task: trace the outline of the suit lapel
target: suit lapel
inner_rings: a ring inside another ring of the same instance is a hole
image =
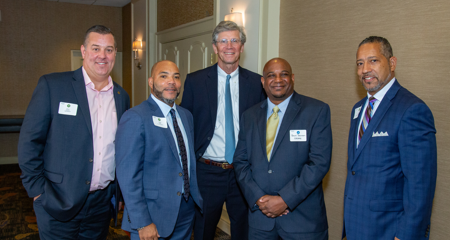
[[[155,127],[156,129],[160,129],[162,132],[174,156],[174,161],[175,159],[177,163],[181,168],[181,165],[179,159],[178,149],[171,131],[169,126],[166,128]],[[152,121],[153,116],[164,118],[166,118],[166,121],[170,121],[163,114],[161,110],[157,104],[152,98],[150,95],[148,99],[150,110],[151,108],[151,114],[150,121]],[[168,126],[169,122],[167,122]]]
[[[354,159],[355,159],[355,163],[364,148],[369,141],[372,137],[372,134],[379,124],[388,110],[392,104],[392,100],[395,96],[399,90],[400,86],[396,80],[395,82],[387,92],[377,109],[367,128],[365,133],[362,138],[356,151]]]
[[[248,102],[248,96],[250,95],[251,87],[248,85],[250,84],[248,80],[247,81],[248,76],[246,72],[239,66],[239,117],[240,117],[246,108],[246,106]]]
[[[349,133],[349,139],[350,139],[348,143],[348,158],[351,164],[349,165],[352,165],[355,159],[354,157],[356,150],[356,135],[359,130],[358,125],[359,127],[359,121],[361,117],[365,110],[362,109],[367,98],[368,97],[366,97],[357,104],[356,103],[356,107],[352,110],[353,115],[352,116],[351,125]],[[359,114],[357,118],[354,118],[354,113],[356,108],[360,107],[361,108]]]
[[[81,111],[83,118],[84,118],[90,134],[91,134],[92,137],[92,127],[90,115],[89,105],[87,96],[85,83],[81,67],[75,71],[74,72],[72,84],[74,91],[78,101],[78,106]]]
[[[114,99],[116,108],[117,118],[117,123],[119,123],[119,121],[125,109],[125,105],[124,107],[123,104],[122,97],[124,93],[121,92],[117,86],[118,85],[114,82],[113,81],[114,87],[113,91],[114,95]]]
[[[300,97],[295,91],[289,103],[280,126],[280,128],[278,132],[272,152],[272,157],[275,153],[284,137],[289,129],[290,126],[293,121],[298,114],[301,108],[301,102]]]
[[[211,68],[207,79],[205,79],[207,88],[207,91],[210,109],[211,118],[212,122],[212,126],[215,126],[216,124],[217,110],[218,102],[217,98],[218,94],[218,81],[217,64],[216,64],[211,67]],[[207,109],[204,110],[207,111]]]
[[[258,130],[261,147],[264,151],[264,152],[268,151],[266,149],[266,132],[267,120],[266,122],[267,116],[267,108],[268,106],[267,101],[269,101],[268,99],[264,101],[263,102],[258,110],[257,115],[257,128]],[[268,161],[267,156],[267,154],[263,154],[265,157],[266,162]]]

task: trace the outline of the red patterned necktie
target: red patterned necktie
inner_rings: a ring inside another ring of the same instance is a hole
[[[369,104],[368,102],[367,106],[362,122],[360,126],[358,137],[358,145],[362,138],[363,134],[364,134],[371,119],[373,114],[373,110],[374,104],[377,99],[373,97],[370,97],[369,100]]]

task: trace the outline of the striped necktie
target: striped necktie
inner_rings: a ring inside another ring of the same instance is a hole
[[[370,97],[369,100],[369,104],[368,102],[367,107],[363,118],[360,127],[358,137],[358,145],[362,138],[362,137],[366,130],[371,119],[373,115],[373,110],[374,104],[377,99],[373,97]]]
[[[280,107],[276,106],[273,108],[273,112],[272,114],[269,118],[267,122],[266,131],[266,152],[269,163],[270,161],[270,154],[274,143],[276,132],[279,122],[278,111],[279,113],[279,108]]]

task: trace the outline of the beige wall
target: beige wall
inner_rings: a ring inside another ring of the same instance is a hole
[[[128,93],[131,99],[132,93],[132,66],[133,68],[132,61],[132,57],[134,57],[132,51],[132,29],[131,18],[132,20],[131,11],[131,3],[130,3],[122,7],[122,20],[123,18],[122,26],[122,30],[123,52],[123,81],[122,86],[127,93]]]
[[[52,72],[71,71],[70,50],[79,49],[84,39],[84,35],[87,29],[96,24],[102,24],[111,28],[116,37],[118,51],[122,51],[122,9],[114,7],[93,6],[89,5],[29,0],[0,0],[1,19],[0,30],[0,115],[24,115],[34,89],[40,76]],[[0,157],[6,157],[17,156],[16,150],[17,146],[16,140],[18,134],[0,134]]]
[[[214,11],[214,1],[212,0],[158,0],[157,5],[158,10],[157,17],[157,31],[161,31],[184,24],[207,17],[213,15]]]
[[[351,0],[333,1],[320,0],[312,1],[282,0],[281,4],[280,25],[280,56],[287,59],[292,65],[296,77],[295,88],[297,92],[325,101],[330,104],[334,145],[331,169],[324,181],[326,202],[330,231],[330,239],[337,239],[341,236],[343,217],[343,197],[346,174],[347,142],[352,106],[366,94],[356,77],[355,57],[358,44],[366,37],[373,35],[385,36],[393,47],[394,55],[398,58],[396,76],[402,85],[424,100],[433,112],[437,131],[438,157],[438,173],[437,186],[432,216],[431,239],[447,239],[450,234],[448,223],[450,219],[450,210],[447,199],[450,195],[450,146],[450,127],[449,123],[450,109],[445,101],[449,90],[448,77],[450,62],[450,1],[446,0],[362,1]]]

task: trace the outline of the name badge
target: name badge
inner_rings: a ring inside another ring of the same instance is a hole
[[[290,130],[290,141],[293,142],[306,142],[307,140],[307,131],[305,130]]]
[[[166,118],[159,117],[153,116],[153,122],[155,126],[163,128],[167,128],[167,125]]]
[[[62,102],[60,102],[58,113],[63,115],[67,115],[76,116],[77,112],[78,105],[77,104]]]
[[[359,118],[358,117],[361,110],[361,106],[357,108],[356,107],[355,111],[353,119]]]

